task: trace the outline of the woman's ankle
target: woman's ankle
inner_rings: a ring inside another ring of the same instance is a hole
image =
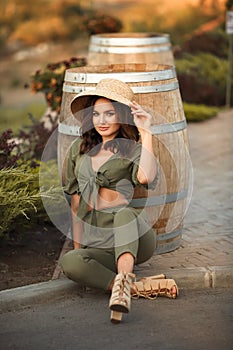
[[[111,291],[113,287],[115,279],[115,277],[111,282],[108,288],[108,291]]]

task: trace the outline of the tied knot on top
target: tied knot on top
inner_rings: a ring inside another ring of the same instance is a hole
[[[103,173],[99,172],[97,172],[94,176],[90,176],[88,180],[88,181],[85,182],[81,188],[81,193],[80,204],[78,210],[78,215],[80,219],[83,219],[87,212],[88,208],[88,205],[92,194],[92,208],[95,208],[97,199],[98,197],[98,192],[100,187],[108,187],[109,185],[109,181]]]
[[[106,177],[105,175],[100,172],[98,172],[94,175],[89,177],[88,181],[86,181],[82,187],[81,191],[82,196],[84,197],[86,201],[88,201],[92,192],[98,191],[100,187],[108,187],[109,185],[109,181]]]
[[[97,172],[94,178],[94,182],[97,186],[102,187],[108,187],[109,185],[109,181],[103,173],[99,172]]]

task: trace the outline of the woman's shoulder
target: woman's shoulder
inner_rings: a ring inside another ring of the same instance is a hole
[[[71,144],[69,148],[69,153],[72,158],[75,157],[77,157],[80,153],[80,147],[82,142],[82,138],[79,137],[75,139]]]

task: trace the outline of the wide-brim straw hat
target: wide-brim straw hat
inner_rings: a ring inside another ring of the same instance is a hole
[[[102,97],[118,102],[122,103],[129,106],[130,102],[134,100],[134,94],[131,88],[127,84],[122,81],[115,79],[106,78],[99,81],[94,90],[86,90],[82,92],[75,96],[71,102],[71,110],[74,116],[79,119],[83,119],[78,112],[83,110],[88,107],[88,103],[91,96],[98,96]]]

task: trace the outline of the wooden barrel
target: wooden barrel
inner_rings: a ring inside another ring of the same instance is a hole
[[[188,203],[190,183],[189,179],[190,171],[190,164],[188,140],[186,122],[176,74],[174,67],[165,65],[143,64],[122,64],[122,65],[88,66],[66,70],[64,83],[60,119],[59,124],[58,149],[59,169],[62,169],[67,150],[73,140],[80,135],[80,124],[72,115],[70,108],[71,101],[76,94],[84,90],[93,89],[100,80],[106,78],[111,78],[123,81],[131,87],[135,94],[135,98],[141,105],[150,110],[153,116],[153,124],[151,128],[153,136],[153,145],[154,153],[159,163],[159,180],[155,190],[136,189],[132,203],[136,207],[146,208],[157,237],[156,253],[160,254],[177,249],[180,245],[182,234],[183,220]]]
[[[87,61],[89,65],[101,65],[127,63],[157,63],[170,65],[174,65],[174,59],[171,47],[170,38],[169,34],[149,33],[109,33],[104,34],[92,35],[90,38]]]

